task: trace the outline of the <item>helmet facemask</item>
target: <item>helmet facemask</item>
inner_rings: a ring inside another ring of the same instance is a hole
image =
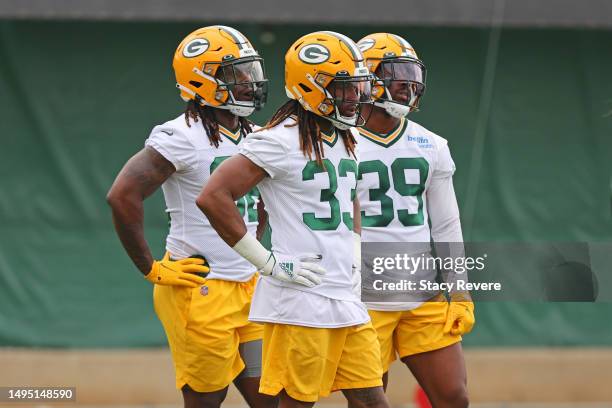
[[[229,110],[233,115],[244,117],[251,115],[254,111],[259,110],[264,106],[267,98],[267,81],[264,71],[263,59],[257,56],[229,60],[219,63],[206,63],[199,74],[207,80],[216,83],[216,89],[213,97],[221,104],[216,106],[212,105],[216,108]],[[199,102],[206,105],[204,98],[199,98]],[[216,75],[211,76],[212,72]]]
[[[363,105],[372,103],[371,92],[372,76],[368,75],[350,76],[346,74],[339,73],[334,76],[323,73],[319,73],[316,80],[311,82],[317,86],[324,93],[325,98],[317,108],[335,127],[341,130],[345,130],[354,127],[359,127],[364,125],[366,121],[361,114]],[[329,84],[324,88],[317,84]]]
[[[420,99],[425,91],[426,73],[426,69],[423,63],[419,60],[409,57],[396,57],[389,59],[382,59],[376,71],[376,79],[374,87],[375,100],[374,105],[385,109],[388,114],[396,118],[406,117],[411,112],[418,111]]]

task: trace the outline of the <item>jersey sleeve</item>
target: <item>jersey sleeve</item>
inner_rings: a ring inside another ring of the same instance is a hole
[[[442,140],[438,142],[439,144],[437,151],[437,158],[435,167],[431,177],[434,179],[438,179],[443,178],[452,177],[456,169],[455,164],[453,160],[446,140],[442,139]]]
[[[427,189],[427,200],[428,212],[431,223],[431,233],[432,237],[435,242],[462,242],[462,234],[458,207],[452,177],[455,171],[455,164],[451,156],[447,141],[440,137],[436,137],[436,145],[437,156],[430,184]]]
[[[431,233],[432,237],[435,242],[461,242],[463,241],[459,210],[453,184],[452,177],[449,176],[444,178],[434,178],[429,186],[427,190],[427,207],[431,225]]]
[[[465,253],[459,211],[451,175],[443,178],[434,178],[427,190],[427,202],[428,212],[431,224],[431,236],[433,240],[437,256],[443,259],[451,258],[457,262],[461,259],[465,257]],[[468,272],[443,267],[441,273],[443,281],[457,284],[458,281],[468,282]]]
[[[262,131],[249,134],[240,146],[239,153],[245,156],[258,166],[262,168],[272,179],[282,178],[289,173],[288,146],[282,142],[279,138],[267,131]]]
[[[155,126],[150,135],[145,142],[145,146],[153,148],[165,158],[173,164],[177,172],[196,169],[197,165],[197,155],[196,150],[192,143],[184,132],[174,127],[165,125]]]

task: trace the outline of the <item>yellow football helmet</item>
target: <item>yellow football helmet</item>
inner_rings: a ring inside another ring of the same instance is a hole
[[[198,29],[187,36],[179,45],[174,55],[173,64],[177,85],[180,90],[180,96],[185,101],[194,100],[200,104],[228,110],[238,116],[247,116],[264,106],[267,94],[267,79],[265,78],[263,60],[245,36],[231,27],[217,25]]]
[[[372,95],[375,100],[374,105],[383,108],[392,116],[398,118],[405,117],[412,111],[418,110],[419,101],[425,90],[426,67],[418,57],[413,47],[402,37],[388,33],[377,33],[366,36],[357,43],[364,56],[368,69],[377,77],[372,89]],[[402,95],[394,100],[391,94],[391,87]]]
[[[303,108],[329,120],[340,129],[347,129],[354,126],[361,126],[366,122],[360,114],[362,104],[371,102],[370,90],[373,77],[365,66],[363,57],[356,44],[346,36],[332,31],[321,31],[305,35],[299,39],[290,47],[285,56],[285,89],[288,97],[298,101]]]

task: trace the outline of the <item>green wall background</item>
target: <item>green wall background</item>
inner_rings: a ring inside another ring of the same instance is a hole
[[[152,310],[152,288],[130,263],[113,231],[105,194],[123,163],[141,147],[152,126],[176,116],[184,109],[174,86],[171,59],[176,45],[188,32],[207,23],[141,23],[0,21],[0,311],[0,345],[68,347],[140,347],[166,344],[163,331]],[[268,106],[253,119],[261,124],[285,98],[282,89],[284,52],[297,37],[318,29],[333,29],[357,39],[371,32],[386,31],[405,36],[415,47],[428,67],[428,85],[421,111],[411,118],[448,139],[457,167],[455,185],[462,213],[466,239],[485,241],[551,242],[558,241],[612,242],[611,192],[612,186],[612,31],[541,29],[503,29],[497,43],[495,34],[485,28],[312,26],[294,25],[236,25],[254,44],[266,60],[266,68],[272,83]],[[612,346],[612,304],[596,304],[493,302],[477,305],[477,326],[464,342],[469,346]],[[155,254],[161,255],[167,225],[160,191],[146,203],[146,233]]]

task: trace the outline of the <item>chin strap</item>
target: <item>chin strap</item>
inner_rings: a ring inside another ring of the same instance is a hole
[[[395,118],[401,119],[407,117],[411,110],[410,106],[405,105],[391,100],[386,100],[382,102],[375,102],[374,105],[383,108],[390,115]]]
[[[328,117],[325,119],[328,119],[334,126],[335,127],[340,130],[347,130],[356,125],[354,125],[348,124],[333,118]],[[343,116],[340,117],[344,119],[342,120],[348,120],[351,118],[341,117]]]
[[[214,107],[220,109],[229,110],[233,114],[237,116],[244,117],[250,116],[255,110],[255,107],[251,106],[245,106],[241,105],[239,101],[236,101],[232,104],[226,104]]]
[[[391,116],[399,119],[407,117],[410,112],[418,110],[417,108],[412,109],[412,106],[415,106],[418,98],[415,94],[411,93],[410,100],[408,104],[404,104],[394,101],[391,96],[387,88],[385,88],[385,93],[386,99],[380,99],[374,102],[375,106],[383,108]]]
[[[356,114],[350,117],[344,116],[340,114],[338,107],[334,103],[334,109],[336,116],[335,118],[330,117],[326,117],[335,127],[341,130],[347,130],[353,127],[357,126],[359,119],[359,114]]]

